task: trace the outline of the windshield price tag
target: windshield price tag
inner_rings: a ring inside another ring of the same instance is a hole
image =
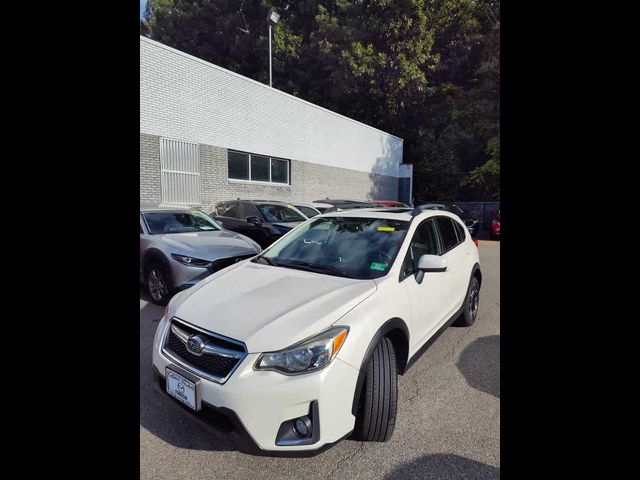
[[[387,264],[385,263],[372,262],[370,266],[370,269],[373,270],[383,271],[387,268]]]
[[[376,228],[378,231],[391,232],[395,231],[395,228],[393,227],[382,227],[384,226]]]

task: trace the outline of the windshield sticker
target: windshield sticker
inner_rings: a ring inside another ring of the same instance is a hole
[[[387,263],[384,263],[372,262],[370,266],[370,269],[373,270],[384,271],[387,267]]]
[[[395,231],[395,227],[378,227],[377,230],[380,231],[391,232]]]

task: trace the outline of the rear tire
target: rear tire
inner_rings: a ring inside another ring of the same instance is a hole
[[[152,262],[147,267],[145,271],[145,285],[152,302],[159,305],[167,305],[173,294],[173,288],[169,271],[161,262]]]
[[[480,284],[477,277],[475,275],[471,281],[464,304],[462,313],[460,315],[453,325],[456,326],[468,327],[473,325],[477,316],[479,301],[479,296]]]
[[[356,424],[354,430],[354,437],[359,440],[368,441],[386,442],[391,438],[395,425],[397,409],[397,368],[395,351],[391,340],[385,336],[376,347],[368,364],[364,386],[356,418]]]

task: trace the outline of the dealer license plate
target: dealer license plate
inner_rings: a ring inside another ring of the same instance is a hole
[[[166,374],[166,389],[167,393],[192,409],[197,410],[196,395],[196,384],[179,374],[168,368],[165,370]]]

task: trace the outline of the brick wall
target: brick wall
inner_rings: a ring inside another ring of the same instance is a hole
[[[297,160],[316,165],[398,177],[402,156],[403,142],[400,138],[277,90],[278,79],[276,74],[273,88],[140,36],[140,132],[148,134],[208,145],[214,145],[259,154]],[[365,187],[358,184],[359,192]]]
[[[200,144],[200,163],[202,186],[202,208],[209,211],[216,202],[237,198],[248,199],[265,199],[287,201],[308,202],[325,198],[345,198],[358,200],[373,199],[395,199],[398,195],[398,178],[394,177],[310,163],[291,159],[291,185],[265,185],[247,182],[241,182],[228,179],[227,149],[210,145]],[[159,149],[159,136],[141,134],[140,139],[141,163],[140,169],[141,201],[160,203],[161,196]]]
[[[150,203],[159,204],[161,199],[160,154],[159,137],[140,133],[140,203]]]

